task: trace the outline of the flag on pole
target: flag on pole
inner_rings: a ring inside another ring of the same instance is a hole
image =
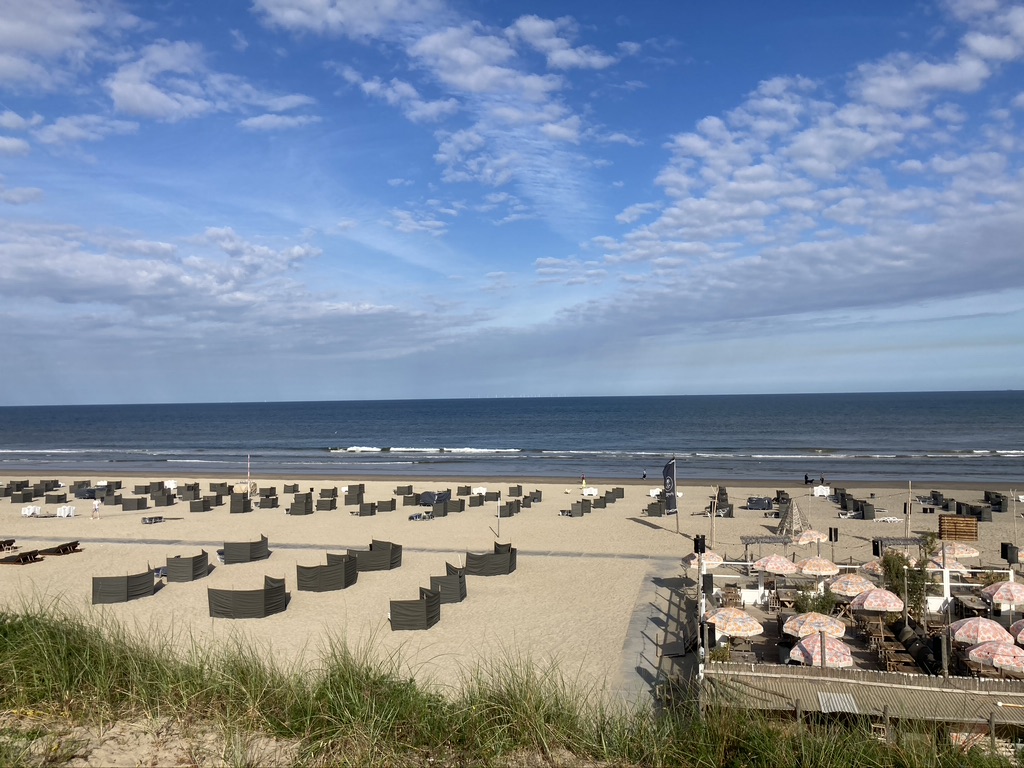
[[[676,481],[676,461],[674,457],[665,466],[663,470],[664,494],[666,513],[670,513],[677,512]]]

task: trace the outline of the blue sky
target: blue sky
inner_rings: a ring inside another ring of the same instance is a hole
[[[1020,388],[1024,357],[1024,173],[1022,166],[1024,5],[987,0],[928,3],[634,3],[407,0],[256,0],[252,2],[68,0],[0,0],[0,321],[4,330],[0,404],[982,389]]]

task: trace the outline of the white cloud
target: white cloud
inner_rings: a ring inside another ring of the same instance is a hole
[[[620,132],[615,132],[603,137],[603,140],[610,143],[618,143],[625,144],[632,147],[638,147],[643,145],[643,142]]]
[[[453,98],[430,100],[423,99],[413,85],[393,77],[388,83],[376,78],[364,79],[357,71],[350,67],[345,67],[340,70],[341,75],[347,82],[360,88],[364,94],[383,100],[390,105],[400,108],[411,122],[435,122],[458,111],[458,101]]]
[[[293,115],[263,114],[238,121],[239,126],[249,131],[273,131],[297,128],[321,122],[320,116],[304,115]]]
[[[38,114],[33,114],[31,118],[26,118],[10,110],[5,110],[0,115],[0,129],[14,131],[24,131],[37,126],[43,122],[43,117]]]
[[[564,141],[572,143],[579,143],[581,122],[579,116],[575,115],[554,123],[548,123],[541,126],[540,131],[548,138],[557,141]]]
[[[20,138],[4,136],[0,136],[0,155],[12,156],[19,155],[27,155],[30,151],[30,146],[28,142]]]
[[[0,177],[0,201],[12,205],[23,205],[40,200],[43,196],[43,190],[32,187],[7,187]]]
[[[34,0],[30,2],[7,0],[0,11],[0,81],[19,88],[50,90],[70,82],[77,72],[85,68],[91,58],[102,53],[102,37],[114,38],[121,32],[137,25],[138,20],[115,5],[101,0]]]
[[[172,122],[201,115],[214,109],[215,105],[207,96],[197,76],[203,71],[202,61],[204,56],[201,46],[184,42],[159,41],[145,48],[136,60],[122,66],[105,83],[117,110],[133,115]]]
[[[55,146],[85,142],[99,141],[111,135],[121,135],[133,133],[138,129],[138,123],[113,119],[99,115],[79,115],[70,117],[61,117],[51,124],[43,126],[33,131],[33,135],[42,144]]]
[[[429,234],[436,237],[444,234],[447,230],[447,226],[444,222],[429,215],[418,214],[412,211],[400,209],[392,209],[390,213],[394,220],[389,226],[404,234]]]
[[[521,40],[546,56],[548,66],[557,69],[585,68],[592,69],[604,69],[616,62],[616,58],[602,53],[591,46],[572,47],[567,39],[560,35],[561,31],[574,32],[574,25],[571,19],[563,18],[556,21],[542,18],[535,15],[526,15],[518,18],[509,29],[508,33],[511,38]]]
[[[232,39],[232,47],[239,52],[244,52],[250,46],[243,32],[237,29],[230,29],[229,33]]]
[[[344,35],[354,37],[375,37],[387,33],[393,25],[414,23],[430,18],[443,11],[443,4],[437,0],[254,0],[254,8],[270,24],[295,31],[309,31],[330,35]]]
[[[661,208],[660,203],[643,203],[631,205],[616,216],[616,221],[621,224],[632,224],[650,213],[655,212]]]
[[[952,61],[939,63],[916,61],[906,54],[894,56],[880,63],[861,65],[851,89],[864,101],[888,109],[909,109],[921,107],[934,96],[936,92],[951,91],[970,93],[977,91],[991,75],[991,70],[982,59],[970,54],[960,53]]]
[[[200,44],[160,40],[144,48],[134,60],[121,65],[105,84],[117,110],[129,114],[167,122],[174,122],[198,117],[211,112],[233,112],[255,107],[273,112],[281,112],[316,103],[311,97],[301,94],[275,94],[266,92],[250,84],[243,77],[211,71],[205,65],[205,52]],[[242,126],[262,131],[262,125],[274,122],[257,120]],[[314,122],[308,118],[292,122],[292,126]],[[284,127],[287,123],[282,121],[277,127]]]

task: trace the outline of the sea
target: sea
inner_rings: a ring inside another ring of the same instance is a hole
[[[119,405],[30,406],[0,407],[0,475],[44,476],[143,474],[159,477],[213,476],[231,480],[252,476],[526,478],[650,479],[658,485],[664,464],[675,457],[677,480],[803,482],[805,475],[830,482],[995,483],[1024,486],[1024,391],[599,397]]]

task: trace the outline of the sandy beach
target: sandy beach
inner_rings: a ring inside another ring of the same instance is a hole
[[[679,515],[652,518],[643,514],[659,478],[628,483],[591,481],[600,492],[618,485],[625,489],[623,499],[576,519],[558,514],[583,495],[579,480],[518,481],[525,491],[540,489],[544,500],[510,518],[497,518],[495,502],[429,521],[409,521],[414,506],[360,518],[344,507],[297,517],[285,513],[293,495],[281,492],[287,483],[298,482],[301,490],[343,487],[354,480],[259,478],[258,486],[277,486],[281,507],[230,515],[227,504],[202,513],[190,513],[188,502],[134,512],[102,505],[100,520],[91,520],[92,501],[68,498],[76,508],[75,517],[22,517],[23,503],[0,499],[0,538],[15,538],[23,551],[79,540],[82,552],[0,569],[0,603],[8,607],[53,600],[97,619],[111,617],[144,636],[169,639],[184,649],[191,643],[225,643],[237,638],[256,645],[284,664],[315,666],[321,649],[334,640],[400,658],[407,675],[440,688],[456,686],[477,666],[507,657],[556,662],[564,675],[589,687],[632,699],[648,690],[664,625],[666,593],[662,580],[683,575],[682,557],[693,551],[692,536],[704,533],[709,546],[728,559],[743,559],[741,536],[772,534],[779,521],[743,508],[748,496],[774,496],[778,489],[787,489],[814,529],[838,528],[841,537],[833,552],[837,562],[870,561],[872,538],[904,536],[903,507],[911,493],[908,488],[844,485],[859,498],[870,498],[900,523],[839,518],[837,505],[801,484],[728,485],[736,517],[713,520],[701,514],[714,492],[713,485],[680,484]],[[495,541],[510,542],[518,551],[518,568],[511,576],[469,577],[466,601],[442,606],[441,622],[427,631],[391,632],[388,620],[389,600],[415,598],[432,575],[444,575],[446,562],[463,565],[466,552],[490,552]],[[403,545],[403,565],[392,571],[359,573],[358,583],[344,590],[319,594],[296,590],[296,566],[326,563],[325,553],[367,547],[373,538]],[[91,577],[134,574],[164,564],[167,557],[192,555],[208,551],[214,571],[198,582],[166,584],[153,596],[117,605],[91,606]],[[291,598],[287,611],[262,619],[210,619],[206,588],[256,589],[266,575],[285,578]],[[483,486],[508,498],[509,480],[465,479],[417,481],[389,479],[364,480],[366,501],[395,498],[395,486],[412,484],[416,492]],[[1015,542],[1014,514],[997,514],[978,526],[981,556],[970,563],[1000,567],[1000,542]],[[267,535],[272,553],[268,560],[236,565],[221,565],[214,552],[226,541],[251,541]],[[212,482],[237,482],[239,478],[123,477],[124,497],[133,497],[133,486],[156,480],[199,482],[204,495]],[[980,504],[985,488],[949,484],[934,488],[949,497]],[[910,528],[913,535],[937,531],[939,515],[923,515],[915,502]],[[59,505],[36,500],[44,515],[54,515]],[[163,515],[163,523],[143,525],[143,516]],[[821,554],[832,557],[832,544],[823,543]],[[40,481],[50,477],[21,477],[0,479]],[[69,485],[80,476],[56,478]]]

